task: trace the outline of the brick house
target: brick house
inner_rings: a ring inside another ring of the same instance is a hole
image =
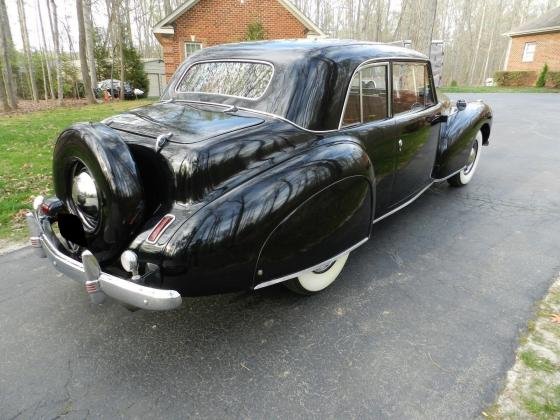
[[[533,84],[546,62],[550,71],[556,72],[560,72],[560,7],[553,9],[534,20],[528,22],[516,28],[505,34],[510,37],[504,68],[507,71],[524,71],[531,72],[528,83]]]
[[[325,33],[288,0],[187,0],[169,15],[160,21],[153,29],[154,34],[162,46],[166,77],[169,79],[181,62],[190,55],[202,48],[218,44],[242,41],[245,37],[250,24],[258,22],[262,25],[267,39],[303,38],[310,37],[325,37]]]

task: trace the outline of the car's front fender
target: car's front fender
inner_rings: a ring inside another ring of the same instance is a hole
[[[479,130],[483,131],[484,144],[488,144],[488,139],[490,132],[492,117],[492,113],[490,107],[481,101],[469,102],[465,109],[451,114],[442,128],[436,161],[436,166],[434,172],[434,178],[439,179],[445,178],[455,173],[463,168],[466,163],[475,137]]]

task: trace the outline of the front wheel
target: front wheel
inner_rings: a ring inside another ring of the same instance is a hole
[[[284,283],[288,289],[296,293],[306,295],[311,295],[319,292],[323,290],[333,283],[342,270],[348,258],[349,254],[345,254],[337,259],[324,264],[314,269],[301,274],[296,278],[289,280]]]
[[[467,163],[463,169],[460,172],[448,179],[449,185],[456,187],[460,187],[466,185],[470,182],[473,177],[478,165],[480,158],[483,141],[482,133],[483,132],[479,131],[472,146]]]

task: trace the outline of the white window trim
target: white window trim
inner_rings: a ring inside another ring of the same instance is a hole
[[[195,53],[191,53],[190,56],[187,52],[187,46],[190,45],[196,45],[200,47],[197,51],[201,50],[203,47],[201,42],[195,42],[188,41],[184,42],[184,57],[185,59],[193,55]]]
[[[532,41],[534,42],[526,42],[524,45],[523,53],[522,58],[522,62],[533,62],[534,60],[536,49],[536,42]],[[530,46],[531,48],[532,46],[532,51],[530,52],[529,51]]]

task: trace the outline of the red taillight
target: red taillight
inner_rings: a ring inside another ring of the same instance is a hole
[[[154,227],[148,237],[147,242],[151,243],[155,243],[167,228],[174,220],[176,216],[170,215],[165,215]]]
[[[48,215],[50,211],[49,205],[45,203],[44,203],[40,205],[40,210],[43,214]]]
[[[64,206],[62,202],[55,197],[53,198],[49,198],[44,200],[41,205],[37,208],[38,213],[49,217],[56,217]]]

